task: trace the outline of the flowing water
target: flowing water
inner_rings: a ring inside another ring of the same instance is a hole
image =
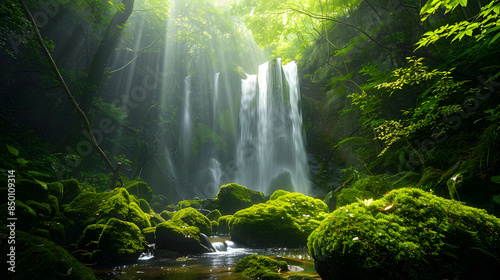
[[[248,278],[234,271],[236,262],[248,255],[253,254],[265,255],[273,257],[277,259],[286,261],[289,265],[289,272],[282,273],[282,277],[286,278],[292,275],[308,275],[314,278],[320,279],[314,269],[314,265],[307,252],[307,248],[291,249],[282,248],[264,249],[252,249],[238,248],[230,241],[223,238],[212,239],[214,247],[221,251],[179,258],[175,260],[157,258],[149,256],[143,256],[134,264],[108,268],[98,268],[93,270],[98,280],[155,280],[159,279],[168,280],[196,280],[200,279],[221,280],[248,280]]]

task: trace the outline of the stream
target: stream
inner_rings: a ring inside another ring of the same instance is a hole
[[[143,254],[134,264],[112,267],[106,267],[94,268],[94,272],[97,279],[104,280],[160,280],[158,279],[187,280],[205,279],[216,280],[248,280],[248,278],[234,271],[237,262],[247,256],[253,254],[263,255],[286,261],[288,263],[290,271],[282,273],[282,277],[287,278],[293,275],[307,275],[317,279],[321,279],[314,269],[314,263],[308,252],[307,248],[281,248],[255,249],[239,248],[225,237],[210,237],[212,243],[217,250],[226,250],[183,257],[175,259],[171,259],[159,258]]]

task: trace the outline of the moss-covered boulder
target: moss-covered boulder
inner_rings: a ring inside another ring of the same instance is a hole
[[[152,199],[149,203],[153,210],[154,211],[157,213],[159,213],[163,211],[170,203],[166,197],[162,195],[154,195],[153,194]]]
[[[162,223],[156,226],[155,234],[156,236],[156,245],[158,249],[178,252],[182,254],[199,253],[211,252],[210,248],[203,244],[199,228],[192,226],[184,226],[169,220],[168,222]]]
[[[49,189],[49,194],[56,197],[59,203],[62,203],[63,197],[63,184],[59,182],[54,182],[52,183],[47,183],[48,191]],[[62,204],[58,205],[61,206],[61,205]]]
[[[33,236],[27,233],[20,231],[16,231],[15,272],[8,272],[6,265],[10,265],[4,261],[2,267],[4,273],[2,279],[23,280],[27,279],[48,280],[60,280],[64,279],[79,280],[89,280],[96,279],[91,269],[79,262],[69,253],[60,246],[47,239]],[[3,252],[9,253],[10,245],[6,242],[1,242],[0,246]]]
[[[235,268],[235,272],[239,272],[248,277],[252,279],[273,280],[278,280],[285,279],[279,275],[282,272],[288,271],[288,266],[286,262],[277,260],[271,258],[266,256],[254,255],[249,255],[244,258],[238,262]]]
[[[64,209],[64,216],[76,222],[77,226],[83,230],[85,227],[91,224],[98,223],[104,224],[111,218],[116,218],[121,220],[133,222],[140,228],[150,227],[149,215],[144,213],[138,205],[138,200],[132,196],[131,197],[125,188],[117,188],[112,191],[101,193],[84,192],[79,195]]]
[[[230,229],[231,239],[236,243],[245,247],[290,247],[303,246],[307,241],[307,237],[304,233],[301,228],[283,207],[266,204],[258,204],[236,212],[230,222]]]
[[[144,213],[148,214],[152,214],[153,212],[153,211],[150,206],[148,202],[144,199],[140,198],[142,199],[139,199],[139,206]]]
[[[306,238],[319,226],[321,221],[329,214],[328,206],[323,201],[305,195],[300,193],[288,193],[284,194],[278,190],[278,195],[273,195],[274,199],[270,199],[266,204],[268,204],[283,207],[286,211],[295,221],[301,228]]]
[[[143,244],[145,240],[140,230],[135,224],[117,219],[112,218],[105,224],[94,224],[87,226],[78,243],[79,248],[88,251],[92,253],[92,260],[101,263],[118,264],[131,263],[137,260],[144,249]]]
[[[179,201],[176,207],[177,210],[186,208],[191,207],[196,209],[200,209],[202,205],[203,201],[204,200],[198,199],[194,199],[196,200],[187,200]]]
[[[500,219],[486,213],[486,211],[466,206],[457,201],[443,199],[422,190],[405,188],[392,191],[381,199],[374,201],[367,200],[342,207],[330,214],[310,236],[308,240],[308,248],[315,261],[316,270],[324,280],[337,279],[496,279],[500,256]]]
[[[212,208],[217,209],[224,215],[231,215],[238,211],[246,208],[256,204],[265,202],[266,200],[264,196],[261,192],[254,191],[249,189],[245,187],[234,183],[231,183],[226,185],[221,186],[215,200],[212,203]]]
[[[218,221],[221,216],[222,216],[221,212],[217,209],[216,209],[212,211],[208,214],[205,216],[211,221]]]
[[[49,208],[50,206],[50,210],[52,217],[53,217],[60,214],[59,200],[55,196],[51,195],[49,195],[48,202]]]
[[[16,182],[16,199],[22,201],[26,201],[31,200],[39,202],[47,202],[48,200],[49,193],[47,185],[42,184],[33,180],[21,179]]]
[[[68,179],[70,180],[65,180],[60,182],[63,186],[63,195],[62,199],[61,204],[70,204],[78,195],[82,193],[82,189],[79,183],[76,179]]]
[[[150,227],[142,229],[142,233],[145,238],[146,242],[150,244],[152,244],[156,243],[156,238],[155,234],[156,230],[156,227]]]
[[[389,191],[392,190],[392,184],[390,176],[383,174],[374,176],[370,176],[356,181],[350,188],[346,188],[342,189],[340,194],[337,196],[336,205],[337,208],[348,204],[356,202],[360,199],[361,200],[373,198],[374,199],[378,199],[380,198]]]
[[[167,221],[171,220],[175,213],[176,212],[171,212],[167,210],[165,210],[161,212],[160,215],[165,221]]]
[[[27,200],[29,201],[25,201],[25,204],[35,211],[37,215],[41,215],[46,218],[48,219],[51,215],[51,210],[49,204],[45,203],[41,203],[33,200]]]
[[[230,230],[229,225],[233,217],[233,215],[223,215],[225,216],[221,216],[218,220],[217,233],[220,234],[230,234]]]
[[[212,232],[210,220],[202,214],[195,209],[191,207],[185,208],[175,212],[171,220],[175,222],[177,221],[181,221],[188,225],[196,227],[200,229],[200,232],[210,236]]]
[[[153,193],[151,189],[148,185],[148,184],[142,181],[131,181],[127,183],[126,182],[125,187],[129,193],[130,194],[134,195],[139,198],[145,199],[148,202],[152,200]]]

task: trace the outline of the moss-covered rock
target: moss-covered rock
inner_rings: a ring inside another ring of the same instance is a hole
[[[55,182],[51,183],[47,183],[48,191],[49,189],[49,194],[55,196],[58,200],[59,203],[62,203],[63,197],[63,184],[59,182]]]
[[[309,236],[308,247],[315,262],[316,270],[323,279],[453,279],[457,277],[461,279],[497,279],[495,273],[500,257],[500,219],[486,213],[486,211],[466,206],[457,201],[447,200],[418,189],[405,188],[392,191],[379,200],[354,203],[336,210]]]
[[[105,263],[120,264],[135,262],[144,249],[143,243],[145,240],[140,230],[135,224],[117,219],[112,218],[105,224],[94,224],[87,226],[78,243],[79,248],[92,252],[92,260],[93,260],[99,263]]]
[[[286,211],[301,228],[306,238],[314,230],[319,226],[321,221],[329,214],[328,206],[323,201],[305,195],[300,193],[288,193],[286,194],[278,195],[273,199],[265,203],[268,204],[283,207]]]
[[[200,209],[202,205],[203,201],[204,200],[199,199],[197,200],[187,200],[179,201],[176,208],[178,210],[190,207],[197,209]]]
[[[166,197],[162,195],[154,195],[153,194],[152,199],[150,202],[150,206],[152,207],[153,211],[157,213],[161,213],[164,209],[165,211],[165,207],[169,205],[170,203]]]
[[[191,207],[182,209],[174,213],[173,218],[172,216],[172,221],[181,221],[188,225],[198,227],[200,230],[200,232],[210,236],[212,232],[210,220],[202,214],[195,209]]]
[[[272,193],[272,194],[269,200],[274,200],[283,195],[285,195],[291,193],[291,192],[279,189]]]
[[[337,196],[336,205],[337,208],[351,203],[357,202],[358,199],[362,200],[371,198],[376,199],[380,198],[389,191],[392,190],[392,183],[388,175],[384,174],[374,176],[370,176],[356,181],[350,188],[346,188],[342,189],[341,193]]]
[[[150,243],[148,244],[152,244],[156,243],[156,239],[155,235],[156,231],[156,227],[150,227],[142,229],[142,233],[145,238],[146,242]]]
[[[62,199],[61,204],[70,204],[78,195],[82,193],[82,189],[79,183],[76,179],[68,179],[70,180],[65,180],[60,182],[63,186],[63,195]]]
[[[84,192],[77,196],[64,210],[64,216],[77,222],[77,224],[82,230],[87,226],[91,224],[98,223],[104,224],[111,218],[116,218],[121,220],[133,222],[141,228],[143,228],[151,226],[148,215],[144,213],[135,201],[138,201],[128,194],[127,190],[123,188],[117,188],[110,192],[98,193]]]
[[[235,268],[235,272],[240,272],[244,275],[252,279],[273,280],[278,279],[276,280],[285,279],[280,276],[281,271],[282,272],[288,271],[288,266],[286,262],[277,260],[271,258],[266,256],[254,255],[249,255],[244,258],[238,262]]]
[[[268,204],[258,204],[236,212],[230,222],[230,229],[231,239],[236,243],[246,247],[293,247],[306,245],[307,237],[300,227],[290,215],[286,212],[285,208]]]
[[[156,244],[158,249],[174,251],[182,254],[197,253],[204,253],[212,251],[209,248],[202,244],[200,232],[199,228],[192,226],[183,226],[169,220],[168,222],[162,223],[156,226],[155,235],[156,233]]]
[[[30,200],[26,201],[25,200],[25,204],[35,211],[37,215],[44,215],[42,216],[48,219],[51,215],[51,210],[49,204],[45,203],[41,203],[36,201]]]
[[[167,211],[169,210],[165,210],[161,212],[160,215],[165,221],[171,220],[175,213],[176,212]]]
[[[210,221],[218,221],[221,216],[222,216],[221,212],[217,209],[216,209],[212,211],[206,216]]]
[[[233,215],[224,215],[219,218],[218,221],[217,233],[220,234],[229,234],[230,232],[229,224],[233,217]]]
[[[148,202],[144,199],[140,198],[142,199],[139,199],[139,206],[144,213],[149,214],[153,213],[153,211],[150,206]]]
[[[214,209],[218,209],[224,215],[229,215],[233,214],[238,211],[246,208],[256,204],[265,202],[266,200],[264,196],[261,192],[254,191],[247,188],[243,186],[233,183],[224,185],[220,188],[216,198],[213,203]]]
[[[141,181],[131,181],[127,183],[126,182],[125,187],[129,193],[134,195],[139,198],[145,199],[148,202],[152,200],[153,193],[150,187],[145,182]]]
[[[52,196],[54,195],[49,195],[48,202],[49,208],[50,206],[50,210],[52,217],[59,215],[60,211],[59,206],[59,202],[57,198],[58,197]]]
[[[79,262],[70,254],[60,246],[44,238],[32,236],[30,234],[20,231],[16,231],[16,244],[15,273],[8,272],[6,266],[2,264],[6,278],[14,280],[34,279],[45,280],[60,280],[64,279],[79,280],[89,280],[96,279],[91,269]],[[2,252],[9,252],[10,246],[7,242],[1,242]]]
[[[33,200],[39,202],[47,202],[48,200],[49,193],[48,189],[46,185],[45,186],[33,180],[21,179],[16,182],[16,199],[23,201]]]

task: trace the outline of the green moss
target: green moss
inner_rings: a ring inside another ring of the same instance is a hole
[[[150,227],[142,229],[142,234],[144,235],[145,239],[149,244],[153,244],[156,243],[156,236],[155,238],[156,231],[156,227]]]
[[[289,194],[290,192],[283,190],[277,190],[271,195],[270,200],[274,200],[283,195]]]
[[[285,208],[268,204],[258,204],[239,211],[235,213],[230,223],[230,227],[231,239],[235,242],[243,246],[250,247],[291,247],[300,246],[306,244],[306,236],[300,227],[290,215],[286,212]]]
[[[50,233],[48,229],[40,228],[34,228],[30,233],[31,235],[41,237],[48,239],[50,239],[51,238]]]
[[[153,193],[151,189],[147,184],[147,183],[140,181],[131,181],[127,183],[126,182],[125,187],[129,193],[134,195],[140,198],[144,199],[148,202],[152,200],[152,197]]]
[[[218,221],[219,219],[222,215],[218,209],[216,209],[212,211],[207,215],[207,218],[211,221]]]
[[[235,268],[235,272],[240,272],[244,275],[252,279],[283,279],[279,273],[283,272],[288,271],[288,264],[284,261],[279,261],[266,256],[255,255],[247,256],[238,262]]]
[[[49,195],[48,202],[49,207],[50,205],[50,211],[53,217],[54,216],[59,215],[60,210],[59,209],[59,202],[57,198],[58,197],[52,196],[54,195]]]
[[[337,199],[337,208],[355,202],[359,199],[363,200],[372,198],[377,199],[381,197],[389,191],[392,190],[392,183],[390,180],[389,176],[385,174],[380,175],[372,176],[358,180],[349,188],[344,188],[338,196]]]
[[[389,193],[381,199],[363,203],[354,203],[338,209],[328,216],[314,232],[309,236],[308,245],[311,255],[315,260],[316,269],[323,279],[343,278],[350,279],[450,279],[457,277],[465,279],[496,279],[492,273],[498,265],[497,261],[500,257],[500,220],[482,210],[466,206],[457,201],[447,200],[418,189],[399,189]],[[340,266],[342,269],[333,269]]]
[[[31,180],[21,179],[16,182],[16,199],[23,201],[33,200],[39,202],[47,202],[49,194],[48,188],[37,182]]]
[[[233,217],[233,215],[224,215],[226,216],[221,216],[218,220],[218,222],[217,233],[222,234],[229,234],[230,232],[229,224]]]
[[[173,218],[172,216],[172,221],[181,221],[188,225],[198,227],[202,233],[206,234],[206,235],[210,236],[212,232],[210,220],[202,214],[195,209],[191,207],[182,209],[174,213]]]
[[[143,243],[144,237],[139,229],[135,224],[117,219],[112,218],[105,224],[94,224],[90,225],[85,229],[83,234],[79,241],[79,247],[92,252],[92,259],[100,263],[110,263],[117,264],[128,263],[136,261],[140,254],[144,249]]]
[[[177,205],[176,209],[179,209],[178,210],[190,207],[197,209],[200,209],[202,204],[203,200],[199,199],[201,200],[187,200],[179,201]]]
[[[161,212],[160,215],[165,221],[171,220],[175,213],[173,212],[167,211],[169,210],[165,210]]]
[[[215,202],[218,206],[218,208],[222,214],[227,215],[233,214],[237,211],[251,206],[255,204],[262,203],[266,200],[263,194],[259,192],[251,190],[243,186],[233,183],[221,186],[217,195]]]
[[[62,203],[63,195],[63,187],[62,183],[58,182],[54,182],[52,183],[48,183],[47,185],[49,192],[49,194],[54,196],[59,200],[57,201]]]
[[[169,222],[162,223],[156,226],[156,244],[159,249],[166,250],[174,251],[182,253],[203,253],[211,251],[208,248],[201,244],[200,239],[200,232],[199,228],[192,226],[183,226],[178,223],[171,221],[167,221]]]
[[[20,201],[16,200],[15,203],[15,215],[17,219],[16,224],[16,230],[19,230],[29,232],[33,226],[37,217],[36,212],[30,207],[24,203]],[[2,222],[7,220],[8,211],[1,211],[0,215]],[[8,209],[7,204],[1,205],[2,209]]]
[[[149,214],[153,213],[153,211],[150,206],[148,202],[146,200],[141,198],[140,200],[139,198],[139,205],[141,209],[144,213]]]
[[[37,215],[41,215],[40,214],[47,218],[49,218],[51,215],[51,210],[49,204],[45,203],[41,203],[36,201],[30,200],[24,202],[35,211]]]
[[[52,240],[57,243],[63,245],[66,243],[66,233],[65,226],[61,223],[60,223],[56,220],[52,220],[49,224],[48,226],[51,239]]]
[[[306,237],[321,224],[320,223],[329,213],[328,206],[323,201],[298,193],[287,193],[267,202],[269,204],[283,207],[301,228]]]
[[[63,195],[61,203],[64,204],[70,204],[78,195],[82,193],[82,191],[81,187],[79,183],[76,179],[68,179],[70,180],[65,180],[60,182],[63,186]]]
[[[96,279],[93,274],[92,270],[76,260],[74,257],[58,245],[46,239],[39,237],[35,237],[21,231],[16,231],[16,269],[15,273],[5,272],[8,279],[17,280],[31,279],[48,280],[60,280],[64,279],[77,280],[87,280]],[[8,252],[9,245],[5,242],[0,244],[2,248],[2,252]]]
[[[151,226],[149,219],[149,215],[145,214],[124,188],[117,188],[110,192],[100,193],[92,193],[88,192],[82,193],[69,205],[64,209],[64,216],[77,222],[77,224],[82,230],[87,226],[94,223],[105,223],[111,218],[116,218],[121,220],[133,222],[141,228],[147,227]]]

